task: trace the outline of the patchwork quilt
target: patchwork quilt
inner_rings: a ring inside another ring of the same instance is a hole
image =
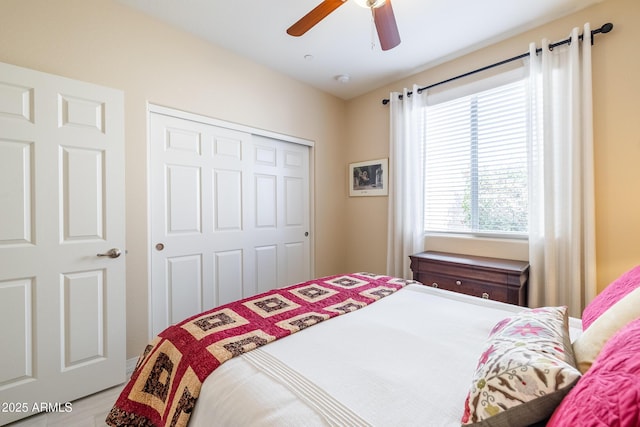
[[[414,281],[366,273],[351,274],[325,277],[270,291],[221,306],[189,318],[164,330],[148,345],[141,356],[131,377],[106,419],[109,426],[186,426],[199,394],[201,386],[207,376],[223,363],[231,358],[336,316],[352,312],[393,293]]]

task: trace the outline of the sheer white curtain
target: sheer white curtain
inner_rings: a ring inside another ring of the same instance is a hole
[[[532,98],[532,131],[530,149],[530,176],[529,255],[530,262],[529,305],[533,307],[547,305],[568,305],[570,315],[579,317],[585,304],[595,296],[596,289],[595,266],[595,243],[592,99],[590,26],[586,24],[583,30],[584,42],[578,42],[579,31],[576,27],[571,34],[572,43],[549,50],[549,42],[543,39],[541,52],[536,55],[535,43],[530,46],[530,83]]]
[[[411,96],[408,96],[408,89],[404,90],[402,101],[399,97],[399,93],[393,92],[390,96],[390,144],[389,167],[388,234],[387,255],[387,274],[398,277],[412,278],[409,255],[423,251],[423,203],[422,136],[424,125],[423,110],[427,93],[420,93],[415,85]]]

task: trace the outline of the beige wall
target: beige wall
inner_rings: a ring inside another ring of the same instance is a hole
[[[638,102],[640,98],[640,56],[636,54],[640,40],[640,2],[636,0],[607,0],[596,5],[533,30],[424,71],[350,101],[347,106],[349,146],[345,163],[388,156],[388,107],[381,106],[381,100],[389,96],[390,91],[399,91],[414,84],[425,85],[437,82],[527,51],[529,42],[535,41],[538,46],[544,37],[554,41],[566,38],[573,27],[580,27],[588,21],[594,29],[607,22],[614,23],[614,30],[610,34],[596,36],[593,58],[594,122],[596,188],[596,230],[598,289],[602,290],[612,280],[628,269],[640,263],[640,202],[636,188],[640,183],[640,137],[637,130],[640,113]],[[347,199],[349,270],[385,271],[387,204],[387,197]],[[461,243],[457,249],[469,253],[482,253],[487,246]],[[429,42],[425,42],[424,49],[429,49]]]
[[[123,90],[125,95],[126,177],[127,316],[127,357],[134,357],[142,350],[148,339],[147,286],[147,159],[146,106],[148,102],[315,141],[314,153],[316,165],[338,164],[344,157],[345,102],[340,100],[169,27],[111,0],[3,0],[0,4],[0,61]],[[327,174],[316,179],[315,196],[315,274],[324,275],[344,271],[346,258],[341,245],[334,244],[344,235],[342,216],[346,199],[336,188],[344,188],[342,176]]]

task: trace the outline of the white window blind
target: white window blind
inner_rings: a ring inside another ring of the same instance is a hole
[[[527,158],[527,102],[525,80],[521,80],[431,106],[425,108],[425,136],[424,147],[425,183],[425,231],[430,232],[461,233],[490,235],[525,236],[528,229]]]

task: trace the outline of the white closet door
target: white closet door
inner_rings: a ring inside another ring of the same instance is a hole
[[[95,256],[114,248],[124,251],[124,156],[123,94],[119,91],[0,63],[0,343],[0,402],[13,405],[0,408],[0,425],[45,410],[65,409],[64,403],[123,382],[125,378],[125,262],[123,254],[116,258]]]
[[[210,124],[206,120],[188,119],[152,112],[150,116],[151,244],[151,336],[157,334],[168,326],[189,316],[225,303],[284,285],[310,279],[309,208],[309,147]]]

